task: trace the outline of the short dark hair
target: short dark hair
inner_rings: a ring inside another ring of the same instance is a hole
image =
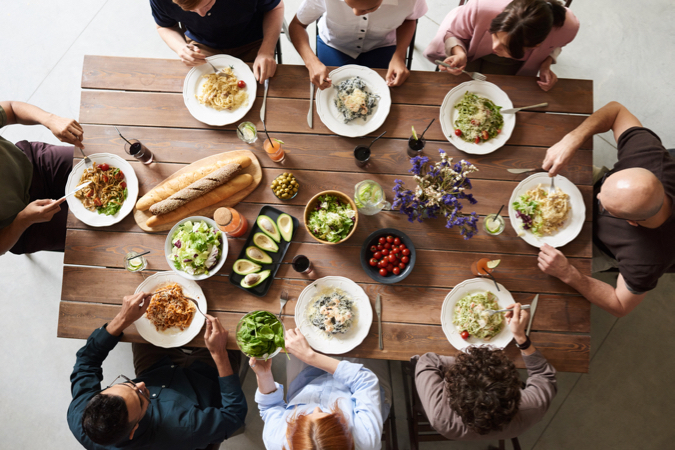
[[[525,48],[531,48],[543,43],[553,27],[562,27],[565,21],[566,8],[556,0],[513,0],[504,10],[492,20],[489,32],[493,34],[499,32],[507,32],[509,40],[509,52],[514,59],[521,59],[525,53]]]
[[[186,11],[189,11],[196,8],[203,1],[201,0],[173,0],[173,2]]]
[[[82,418],[82,427],[86,435],[95,443],[101,445],[112,445],[122,441],[125,438],[129,436],[133,428],[134,424],[129,423],[128,412],[125,400],[120,396],[100,393],[90,399],[85,408]]]
[[[521,394],[521,381],[515,366],[508,358],[504,352],[487,346],[469,348],[466,353],[462,353],[457,356],[455,364],[447,369],[444,374],[446,394],[448,395],[451,408],[459,415],[466,426],[481,435],[500,430],[511,421],[518,411]]]

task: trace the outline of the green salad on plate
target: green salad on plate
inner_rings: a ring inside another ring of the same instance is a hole
[[[356,212],[349,203],[342,203],[338,197],[327,194],[319,197],[315,210],[310,213],[308,224],[308,229],[313,235],[319,239],[330,242],[338,242],[347,237],[350,233],[356,220]]]

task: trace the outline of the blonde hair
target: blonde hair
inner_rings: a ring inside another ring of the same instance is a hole
[[[343,413],[338,406],[337,400],[329,415],[316,419],[310,418],[308,413],[298,414],[297,411],[288,419],[286,437],[289,447],[287,450],[354,450],[355,448],[353,437],[349,429],[349,425]]]

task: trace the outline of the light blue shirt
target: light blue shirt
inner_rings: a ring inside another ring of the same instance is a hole
[[[381,450],[381,439],[383,427],[383,419],[389,415],[390,406],[384,400],[384,393],[380,387],[377,376],[363,365],[343,360],[339,362],[338,368],[333,375],[311,366],[304,369],[289,386],[288,403],[283,400],[283,386],[275,382],[277,390],[269,394],[263,394],[257,389],[255,396],[264,424],[263,439],[267,450],[282,450],[286,442],[287,420],[297,409],[298,413],[309,414],[318,405],[323,412],[330,413],[336,401],[348,422],[357,450]]]

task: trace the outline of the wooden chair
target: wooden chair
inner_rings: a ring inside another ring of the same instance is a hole
[[[453,441],[440,434],[431,426],[421,403],[416,387],[414,378],[415,370],[415,364],[408,362],[402,362],[402,371],[406,409],[411,450],[419,450],[419,442]],[[512,438],[511,440],[514,450],[521,450],[518,438]],[[499,440],[499,450],[505,450],[505,440]]]

